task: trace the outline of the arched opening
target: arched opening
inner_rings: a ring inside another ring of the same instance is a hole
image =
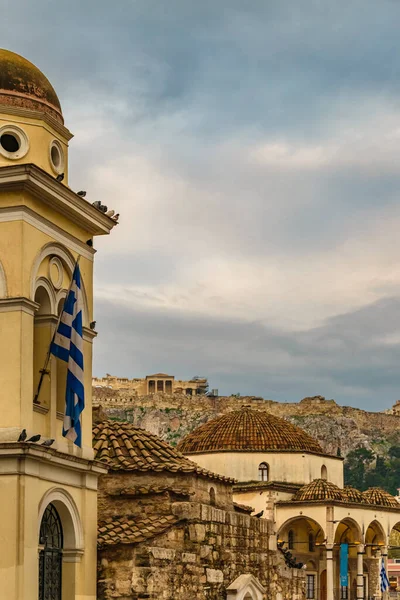
[[[259,464],[258,471],[258,477],[259,481],[268,481],[268,477],[269,473],[268,474],[269,469],[268,464],[264,462],[263,462]]]
[[[50,511],[54,518],[58,516],[60,529],[62,534],[62,547],[57,549],[61,554],[61,558],[62,564],[60,573],[62,590],[60,595],[50,595],[44,596],[43,600],[61,600],[75,600],[76,565],[80,562],[83,551],[83,530],[81,521],[78,510],[74,501],[68,492],[61,488],[53,488],[46,493],[39,506],[38,517],[39,552],[44,549],[43,538],[44,540],[42,524],[44,520],[46,521]],[[41,595],[38,600],[42,600]]]
[[[63,545],[63,532],[61,520],[56,507],[50,502],[45,510],[41,520],[39,536],[39,600],[61,599],[62,587],[62,567]]]
[[[216,502],[216,497],[215,490],[212,486],[209,491],[210,499],[210,504],[211,506],[215,506]]]
[[[364,539],[360,526],[356,521],[350,518],[345,518],[337,524],[334,541],[333,561],[335,565],[340,565],[343,558],[348,561],[348,570],[347,585],[343,584],[338,568],[335,577],[334,585],[340,592],[340,600],[350,600],[354,595],[354,578],[357,586],[357,573],[351,568],[351,564],[355,565],[357,561],[357,555],[359,546],[363,543]]]
[[[63,415],[65,411],[66,383],[67,377],[68,365],[65,361],[61,360],[55,360],[57,387],[56,410],[59,415]],[[59,299],[57,307],[57,316],[59,316],[63,310],[64,306],[65,296]]]
[[[308,548],[309,552],[314,552],[315,550],[315,540],[314,533],[312,532],[310,532],[308,538]]]
[[[288,545],[289,549],[294,549],[295,537],[294,530],[292,529],[290,529],[288,533]]]
[[[155,381],[153,380],[149,380],[148,383],[148,393],[150,394],[154,394],[155,392]]]
[[[49,348],[53,332],[54,318],[52,314],[52,310],[51,287],[44,281],[40,282],[36,290],[34,300],[39,306],[34,318],[33,360],[33,382],[34,388],[33,393],[36,393],[41,375],[41,372],[44,367],[45,361]],[[43,378],[38,403],[48,408],[50,407],[51,399],[51,383],[48,371]]]
[[[157,380],[157,392],[164,392],[164,381],[162,380]]]
[[[328,479],[327,471],[327,467],[324,465],[322,465],[321,470],[321,479],[326,480]]]

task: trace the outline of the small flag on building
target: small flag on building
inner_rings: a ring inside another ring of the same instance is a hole
[[[80,417],[84,407],[84,371],[82,325],[82,316],[83,304],[80,272],[78,263],[76,263],[72,279],[71,286],[65,301],[60,321],[51,346],[51,354],[68,363],[66,387],[66,396],[65,413],[63,425],[63,436],[71,440],[78,446],[82,446]]]
[[[380,573],[380,582],[381,592],[384,592],[388,590],[389,586],[389,581],[386,572],[383,558],[382,561]]]

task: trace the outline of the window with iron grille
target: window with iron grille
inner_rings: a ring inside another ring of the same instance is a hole
[[[307,600],[314,600],[315,598],[315,575],[313,574],[307,574],[307,583],[306,581],[307,586],[306,590],[307,594]]]

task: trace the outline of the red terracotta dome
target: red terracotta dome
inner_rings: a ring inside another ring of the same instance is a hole
[[[362,492],[355,488],[351,486],[345,486],[343,490],[343,492],[348,502],[361,503],[367,503],[367,501]]]
[[[236,452],[263,452],[268,451],[307,452],[323,454],[323,450],[317,441],[301,429],[286,420],[272,415],[265,411],[250,409],[252,408],[244,407],[240,410],[228,413],[210,421],[199,427],[180,441],[177,447],[182,454],[194,454],[229,451]]]
[[[324,479],[315,479],[310,483],[300,488],[293,498],[293,501],[305,502],[322,500],[323,501],[335,500],[336,501],[345,501],[347,500],[346,496],[340,488],[334,484]]]
[[[400,509],[400,503],[396,499],[396,498],[384,490],[378,487],[372,487],[362,493],[364,500],[369,503],[384,506],[389,506]]]

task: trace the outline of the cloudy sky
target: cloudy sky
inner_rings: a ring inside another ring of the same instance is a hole
[[[99,332],[95,348],[94,373],[133,377],[163,370],[182,378],[205,374],[221,394],[253,394],[285,402],[320,393],[341,403],[381,411],[400,397],[400,44],[399,39],[400,3],[393,0],[312,1],[286,0],[202,0],[82,0],[55,1],[2,0],[1,45],[27,57],[46,73],[60,97],[67,126],[75,135],[70,147],[70,186],[87,190],[89,201],[99,200],[121,213],[120,224],[109,238],[97,240],[95,316]]]

